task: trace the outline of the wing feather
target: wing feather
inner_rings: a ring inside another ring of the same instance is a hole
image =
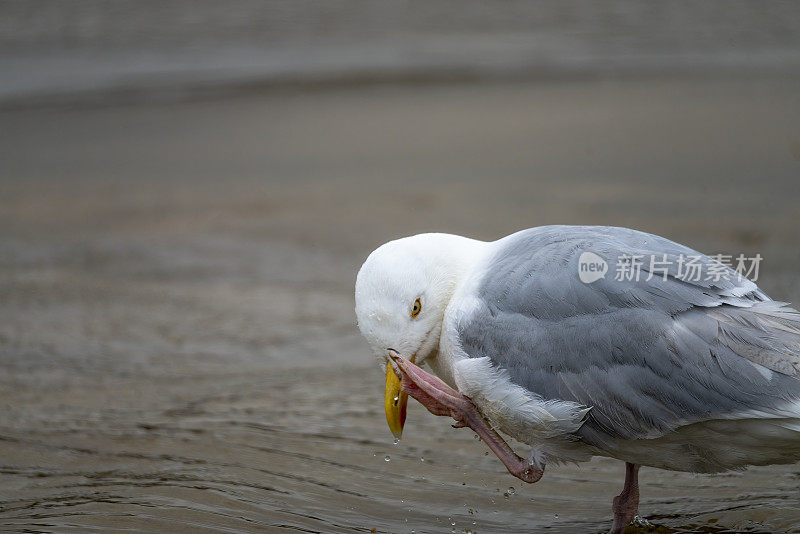
[[[751,413],[785,415],[786,406],[800,398],[800,313],[769,298],[752,282],[729,269],[721,279],[686,280],[679,274],[679,257],[693,256],[705,269],[721,267],[715,260],[664,238],[622,228],[552,226],[523,231],[499,242],[497,251],[488,262],[468,313],[457,325],[460,346],[470,358],[489,357],[495,367],[507,370],[512,382],[549,400],[567,400],[592,408],[578,435],[590,443],[605,447],[614,440],[659,436],[679,426],[707,420],[742,417]],[[646,261],[639,280],[617,280],[615,274],[625,256],[654,256],[666,260],[667,275],[651,273]],[[609,262],[607,276],[590,284],[582,283],[578,276],[578,257],[589,250]]]

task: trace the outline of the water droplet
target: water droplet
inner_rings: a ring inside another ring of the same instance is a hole
[[[420,461],[423,462],[425,462],[425,458],[424,457],[420,457]]]
[[[559,516],[558,513],[555,513],[554,516],[555,519],[558,519]]]
[[[391,459],[389,455],[387,455],[384,457],[384,461],[389,462]]]
[[[400,440],[397,438],[395,438],[393,442],[394,445],[397,446]]]
[[[507,491],[509,495],[514,495],[516,493],[516,489],[512,486],[513,487],[509,487]]]

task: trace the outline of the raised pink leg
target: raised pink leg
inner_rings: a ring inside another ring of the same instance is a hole
[[[614,515],[614,521],[610,534],[621,534],[632,521],[638,512],[639,497],[638,476],[639,465],[626,462],[626,470],[625,485],[620,495],[614,498],[612,507]]]
[[[440,379],[424,370],[390,350],[389,355],[400,371],[403,390],[418,401],[435,415],[452,417],[456,421],[455,428],[468,427],[474,430],[497,456],[512,475],[528,483],[534,483],[541,479],[543,472],[518,456],[496,431],[484,420],[470,399],[449,386]]]

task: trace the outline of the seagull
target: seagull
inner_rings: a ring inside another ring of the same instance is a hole
[[[456,427],[471,427],[497,456],[511,474],[530,484],[541,480],[546,464],[579,463],[600,455],[626,462],[625,487],[612,503],[614,534],[622,532],[638,515],[640,466],[696,473],[717,473],[756,465],[789,464],[800,460],[800,314],[786,303],[773,301],[737,268],[662,237],[626,228],[593,226],[545,226],[524,230],[492,242],[434,232],[390,241],[371,252],[358,273],[355,288],[355,309],[359,328],[385,372],[385,410],[389,428],[399,440],[403,430],[409,394],[435,415],[453,417]],[[530,453],[523,459],[508,445],[503,434],[530,446]]]

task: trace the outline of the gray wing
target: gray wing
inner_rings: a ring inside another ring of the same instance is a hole
[[[690,255],[709,270],[718,269],[722,264],[695,251],[660,237],[623,228],[551,226],[531,229],[507,238],[492,259],[477,292],[480,305],[457,325],[462,347],[470,357],[489,357],[496,366],[507,369],[513,382],[548,399],[570,400],[592,408],[578,434],[586,441],[599,446],[611,444],[614,438],[629,439],[658,436],[679,426],[709,419],[737,417],[753,411],[779,415],[788,402],[799,397],[800,314],[770,299],[750,281],[727,268],[727,276],[706,275],[695,281],[678,271]],[[591,283],[580,282],[578,260],[584,251],[593,252],[609,263],[606,276]],[[619,266],[633,256],[645,256],[639,280],[617,280],[626,270]],[[649,256],[654,255],[663,262],[650,269]]]

